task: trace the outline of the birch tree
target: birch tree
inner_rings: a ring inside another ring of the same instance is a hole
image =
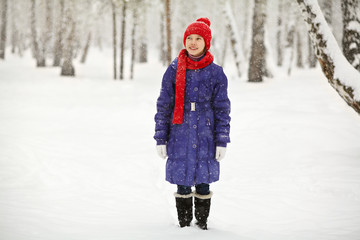
[[[283,64],[283,0],[279,0],[278,2],[278,6],[277,25],[276,43],[277,53],[277,66],[282,66]]]
[[[87,35],[87,38],[83,51],[80,62],[83,63],[87,62],[86,61],[87,56],[89,51],[90,46],[92,37],[92,33],[90,30]]]
[[[142,24],[141,23],[138,27],[142,30],[139,31],[139,50],[140,48],[139,55],[139,62],[142,63],[146,63],[148,60],[148,49],[147,24],[147,10],[148,6],[147,3],[142,2],[140,9],[141,14],[139,16],[137,13],[136,18],[136,22],[138,17],[139,19]],[[135,2],[138,4],[139,2],[140,1]],[[140,7],[136,7],[134,8],[138,8]]]
[[[56,9],[57,11],[56,21],[55,34],[54,50],[53,51],[54,57],[53,62],[53,66],[60,66],[62,57],[63,34],[65,25],[64,22],[64,15],[65,7],[64,0],[59,0],[57,4],[58,4]]]
[[[253,3],[252,2],[254,1],[250,0],[242,0],[242,7],[244,14],[243,19],[244,17],[244,20],[242,26],[242,47],[244,54],[245,59],[248,59],[250,54],[250,50],[249,46],[251,42],[251,38],[249,37],[251,34],[251,21],[250,21],[252,16],[251,13],[251,7]]]
[[[116,62],[117,56],[117,26],[116,21],[117,17],[116,12],[116,3],[113,1],[115,0],[111,0],[112,19],[112,29],[113,49],[113,79],[116,80],[117,78],[117,60]]]
[[[7,17],[8,5],[7,0],[1,0],[1,20],[0,39],[0,59],[5,59],[5,53],[7,34],[6,35],[7,26]]]
[[[41,65],[40,53],[39,46],[38,38],[37,33],[37,24],[36,17],[37,19],[36,8],[36,0],[31,0],[30,19],[31,36],[32,42],[32,47],[33,55],[36,60],[36,65],[39,66]]]
[[[159,20],[160,25],[159,30],[160,28],[160,34],[159,32],[160,40],[160,44],[159,48],[160,48],[159,58],[163,65],[165,66],[167,62],[166,51],[166,41],[165,43],[166,36],[165,27],[166,23],[165,16],[165,12],[164,1],[162,0],[160,2],[160,22]]]
[[[332,23],[333,7],[333,0],[320,0],[319,3],[321,8],[326,21],[331,28]]]
[[[137,7],[135,6],[133,6],[133,24],[131,36],[131,57],[130,74],[130,79],[133,79],[134,73],[135,56],[136,52],[136,36],[138,21],[138,16]],[[141,49],[141,51],[144,51],[144,49]],[[146,56],[147,58],[147,55]]]
[[[360,5],[359,0],[342,0],[341,5],[343,16],[343,35],[342,42],[343,52],[347,60],[360,72],[360,12],[359,14],[360,9]]]
[[[15,3],[13,1],[10,5],[11,19],[11,53],[15,53],[17,47],[19,50],[19,33],[17,23],[18,10]]]
[[[303,68],[304,67],[303,62],[303,36],[302,38],[303,34],[302,33],[304,32],[300,21],[301,19],[298,13],[296,16],[297,29],[296,27],[296,67],[301,68]]]
[[[107,15],[107,14],[111,8],[111,1],[102,2],[93,0],[83,0],[82,7],[86,7],[84,8],[88,10],[81,13],[77,14],[78,18],[80,17],[79,21],[81,24],[80,28],[82,29],[78,35],[83,36],[87,36],[85,42],[83,38],[81,46],[82,52],[80,63],[85,63],[91,46],[93,45],[93,39],[96,38],[96,29],[99,29],[98,25],[103,26],[103,16]]]
[[[172,60],[172,53],[171,34],[171,19],[170,4],[170,0],[165,0],[165,11],[166,27],[167,51],[167,55],[166,53],[167,59],[167,63],[169,66]]]
[[[311,41],[311,39],[312,38],[308,37],[307,44],[308,48],[308,52],[307,61],[310,68],[315,68],[317,64],[317,58],[315,54],[313,45]]]
[[[323,72],[330,84],[338,93],[348,105],[354,109],[358,113],[360,113],[360,73],[355,70],[347,60],[346,60],[337,44],[336,40],[327,24],[318,4],[316,0],[297,0],[305,21],[307,23],[308,31],[315,49],[315,52]]]
[[[265,30],[264,27],[266,16],[266,0],[255,0],[255,4],[254,8],[252,30],[252,36],[251,51],[248,74],[248,82],[262,82],[263,78],[266,74],[266,66],[265,55],[266,53],[264,41],[264,34]]]
[[[10,34],[11,50],[11,54],[18,54],[21,58],[24,52],[31,44],[31,34],[29,34],[29,10],[31,5],[31,1],[21,1],[21,4],[17,1],[8,1],[9,6],[8,7],[9,12],[8,16],[9,20],[8,21],[8,27],[10,28],[8,32]],[[28,10],[24,15],[24,9]],[[30,36],[30,41],[28,40]]]
[[[127,0],[123,0],[122,4],[122,20],[121,31],[120,40],[121,38],[120,47],[120,80],[123,80],[124,78],[124,59],[125,41],[125,36],[126,20],[127,4]]]
[[[66,28],[67,33],[65,41],[63,48],[64,57],[62,66],[61,71],[61,76],[75,76],[75,69],[73,65],[74,50],[75,40],[75,29],[76,25],[74,17],[75,5],[75,0],[67,0],[66,3],[65,12],[66,24],[67,30]]]
[[[295,66],[294,61],[296,53],[296,48],[295,50],[296,42],[296,17],[295,19],[296,10],[294,6],[296,7],[293,2],[289,1],[285,1],[283,7],[287,10],[285,14],[284,39],[284,44],[285,42],[283,49],[284,58],[283,63],[284,61],[284,66],[287,70],[287,74],[290,75],[294,66]]]
[[[225,6],[223,11],[225,16],[226,22],[226,26],[230,34],[230,39],[232,50],[232,54],[233,52],[238,77],[241,77],[241,59],[244,59],[244,55],[240,43],[240,38],[239,34],[237,30],[238,29],[236,23],[229,1],[226,1]]]
[[[38,67],[45,67],[46,65],[46,58],[48,51],[49,46],[52,35],[52,26],[53,22],[52,13],[52,6],[53,2],[49,0],[45,0],[45,4],[44,11],[45,18],[41,24],[41,28],[42,30],[40,39],[39,43],[38,62]]]

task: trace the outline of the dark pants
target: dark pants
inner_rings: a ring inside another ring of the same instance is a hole
[[[210,194],[210,185],[205,183],[203,183],[195,185],[196,193],[200,195],[206,195]],[[192,191],[191,186],[187,186],[179,185],[177,187],[177,193],[181,195],[187,195],[191,193]]]

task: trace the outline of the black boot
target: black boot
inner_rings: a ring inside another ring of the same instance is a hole
[[[198,227],[204,230],[207,230],[207,220],[209,215],[211,202],[212,192],[209,193],[211,194],[205,195],[200,195],[196,193],[194,194],[195,198],[195,219],[196,217]]]
[[[180,227],[183,227],[190,226],[190,224],[193,218],[193,195],[192,193],[187,195],[182,195],[175,193],[176,205],[178,216],[179,223]]]

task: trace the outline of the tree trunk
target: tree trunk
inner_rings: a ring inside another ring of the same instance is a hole
[[[303,62],[303,40],[302,33],[304,28],[301,25],[301,18],[300,14],[297,14],[296,17],[296,25],[298,26],[296,29],[296,67],[301,68],[303,68],[304,67]]]
[[[358,113],[360,113],[360,88],[359,83],[360,79],[360,75],[343,57],[334,37],[331,32],[319,7],[316,0],[297,0],[305,21],[307,23],[309,34],[316,49],[315,51],[321,67],[330,84],[344,100],[349,105]],[[344,75],[344,68],[346,72]]]
[[[166,47],[165,38],[166,40],[165,26],[165,22],[166,22],[165,18],[164,9],[165,7],[162,6],[162,8],[160,8],[160,55],[159,53],[160,60],[164,66],[165,65],[167,64]],[[163,3],[164,2],[160,3],[163,4]]]
[[[253,2],[252,0],[242,0],[244,8],[245,8],[244,13],[244,19],[242,35],[242,47],[244,54],[244,59],[248,59],[250,50],[249,49],[250,41],[250,37],[249,37],[251,32],[250,23],[251,13],[250,2],[250,1]]]
[[[54,1],[48,0],[46,0],[46,25],[45,42],[44,55],[45,59],[46,59],[48,52],[53,33],[54,25],[53,27],[54,21],[53,17],[53,12],[52,10],[54,6]]]
[[[343,35],[342,42],[343,52],[347,60],[360,72],[360,14],[358,11],[359,7],[359,0],[342,0],[341,4],[343,16]]]
[[[147,29],[146,24],[141,24],[139,27],[141,28],[139,36],[140,45],[139,48],[140,49],[139,54],[139,62],[142,63],[146,63],[148,60],[148,54],[147,33]],[[141,6],[142,12],[141,16],[140,14],[141,19],[140,22],[145,23],[147,22],[147,8],[146,4],[143,4],[142,8]]]
[[[120,55],[120,80],[123,80],[124,76],[123,69],[124,71],[124,57],[125,39],[125,33],[126,19],[127,1],[125,0],[123,0],[122,17],[121,35],[120,38],[121,38]]]
[[[167,63],[169,66],[172,60],[172,54],[171,35],[171,20],[170,13],[171,15],[170,8],[170,0],[165,0],[165,11],[166,25],[166,29],[167,37],[166,35],[167,43]]]
[[[277,47],[277,66],[282,66],[283,64],[283,43],[282,39],[283,31],[283,1],[281,0],[279,0],[278,4],[278,8],[277,25],[277,32],[276,36],[277,42],[276,41]]]
[[[74,0],[68,0],[65,12],[66,21],[66,25],[68,28],[68,33],[64,46],[64,59],[61,71],[61,76],[75,76],[75,70],[73,64],[74,45],[75,41],[75,22],[73,14],[74,8]]]
[[[296,53],[297,51],[296,58],[296,65],[298,68],[302,68],[304,67],[303,62],[302,45],[302,41],[301,34],[298,30],[297,32],[296,43]]]
[[[248,74],[249,79],[247,80],[250,82],[262,82],[263,78],[266,74],[266,68],[265,56],[264,33],[265,30],[264,27],[266,16],[266,0],[255,0],[254,13],[253,17],[252,32],[252,40],[251,49],[250,64]]]
[[[117,56],[117,33],[116,16],[116,6],[113,0],[111,0],[112,10],[112,15],[113,33],[113,79],[116,80],[117,78],[117,60],[116,62]]]
[[[0,59],[5,59],[6,42],[7,36],[6,30],[7,28],[7,15],[8,7],[7,0],[2,0],[1,3],[1,20],[0,39]]]
[[[238,77],[240,78],[241,76],[241,59],[244,59],[242,49],[239,43],[240,42],[240,38],[239,34],[237,30],[236,22],[232,12],[230,3],[227,1],[225,4],[224,13],[226,20],[226,28],[227,26],[229,33],[230,31],[230,39],[232,50],[234,57]]]
[[[19,50],[19,33],[18,28],[16,23],[16,19],[18,15],[18,10],[15,3],[13,2],[12,1],[10,6],[11,16],[11,53],[14,54],[15,54],[17,47]]]
[[[63,42],[63,38],[64,18],[64,0],[59,0],[59,9],[57,19],[56,30],[55,35],[54,54],[53,66],[60,66],[61,64],[62,55],[63,47],[62,48]]]
[[[92,37],[92,33],[90,32],[89,31],[85,47],[84,48],[83,53],[82,55],[80,63],[81,61],[81,63],[85,63],[86,61],[86,60],[88,53]]]
[[[36,21],[36,2],[35,0],[31,0],[31,18],[30,22],[31,26],[31,33],[32,43],[33,55],[36,60],[37,66],[40,66],[41,64],[39,56],[39,48],[37,36]]]
[[[310,36],[308,38],[308,63],[310,68],[315,68],[317,64],[317,58],[315,54],[313,44],[312,44]]]
[[[140,43],[140,49],[139,54],[140,52],[139,62],[142,63],[146,63],[148,60],[147,56],[148,48],[146,38],[141,38]]]
[[[38,67],[45,67],[46,65],[46,57],[49,43],[51,39],[52,25],[52,6],[50,0],[46,0],[45,3],[45,22],[41,25],[43,26],[42,28],[43,30],[41,39],[40,43],[41,52],[39,48],[39,54]]]
[[[286,46],[288,54],[289,54],[287,62],[288,66],[288,70],[287,71],[288,75],[290,75],[292,70],[294,58],[295,52],[295,25],[291,24],[288,32],[287,41],[287,46]]]
[[[220,49],[219,48],[218,57],[219,55],[218,59],[219,65],[222,67],[224,67],[226,56],[228,45],[230,32],[225,33],[227,34]]]
[[[287,71],[287,74],[290,75],[294,66],[295,66],[294,60],[296,55],[296,21],[295,23],[296,10],[297,9],[293,8],[297,6],[293,2],[289,1],[284,1],[283,4],[283,8],[287,10],[285,11],[284,12],[284,45],[282,50],[283,52],[283,63],[284,67]]]
[[[135,56],[136,52],[136,30],[138,18],[137,10],[136,6],[133,10],[133,23],[131,47],[131,60],[130,75],[130,79],[133,79],[134,73]]]
[[[334,0],[321,0],[323,1],[319,1],[319,3],[321,6],[322,11],[326,20],[326,21],[331,28],[332,22],[332,17],[333,13],[332,8],[332,1]]]

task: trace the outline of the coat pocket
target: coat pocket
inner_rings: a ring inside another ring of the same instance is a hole
[[[199,123],[200,127],[199,136],[199,146],[200,144],[199,153],[199,159],[209,159],[214,158],[215,154],[215,150],[214,133],[213,129],[214,129],[213,113],[212,111],[209,111],[205,112],[201,117]]]

